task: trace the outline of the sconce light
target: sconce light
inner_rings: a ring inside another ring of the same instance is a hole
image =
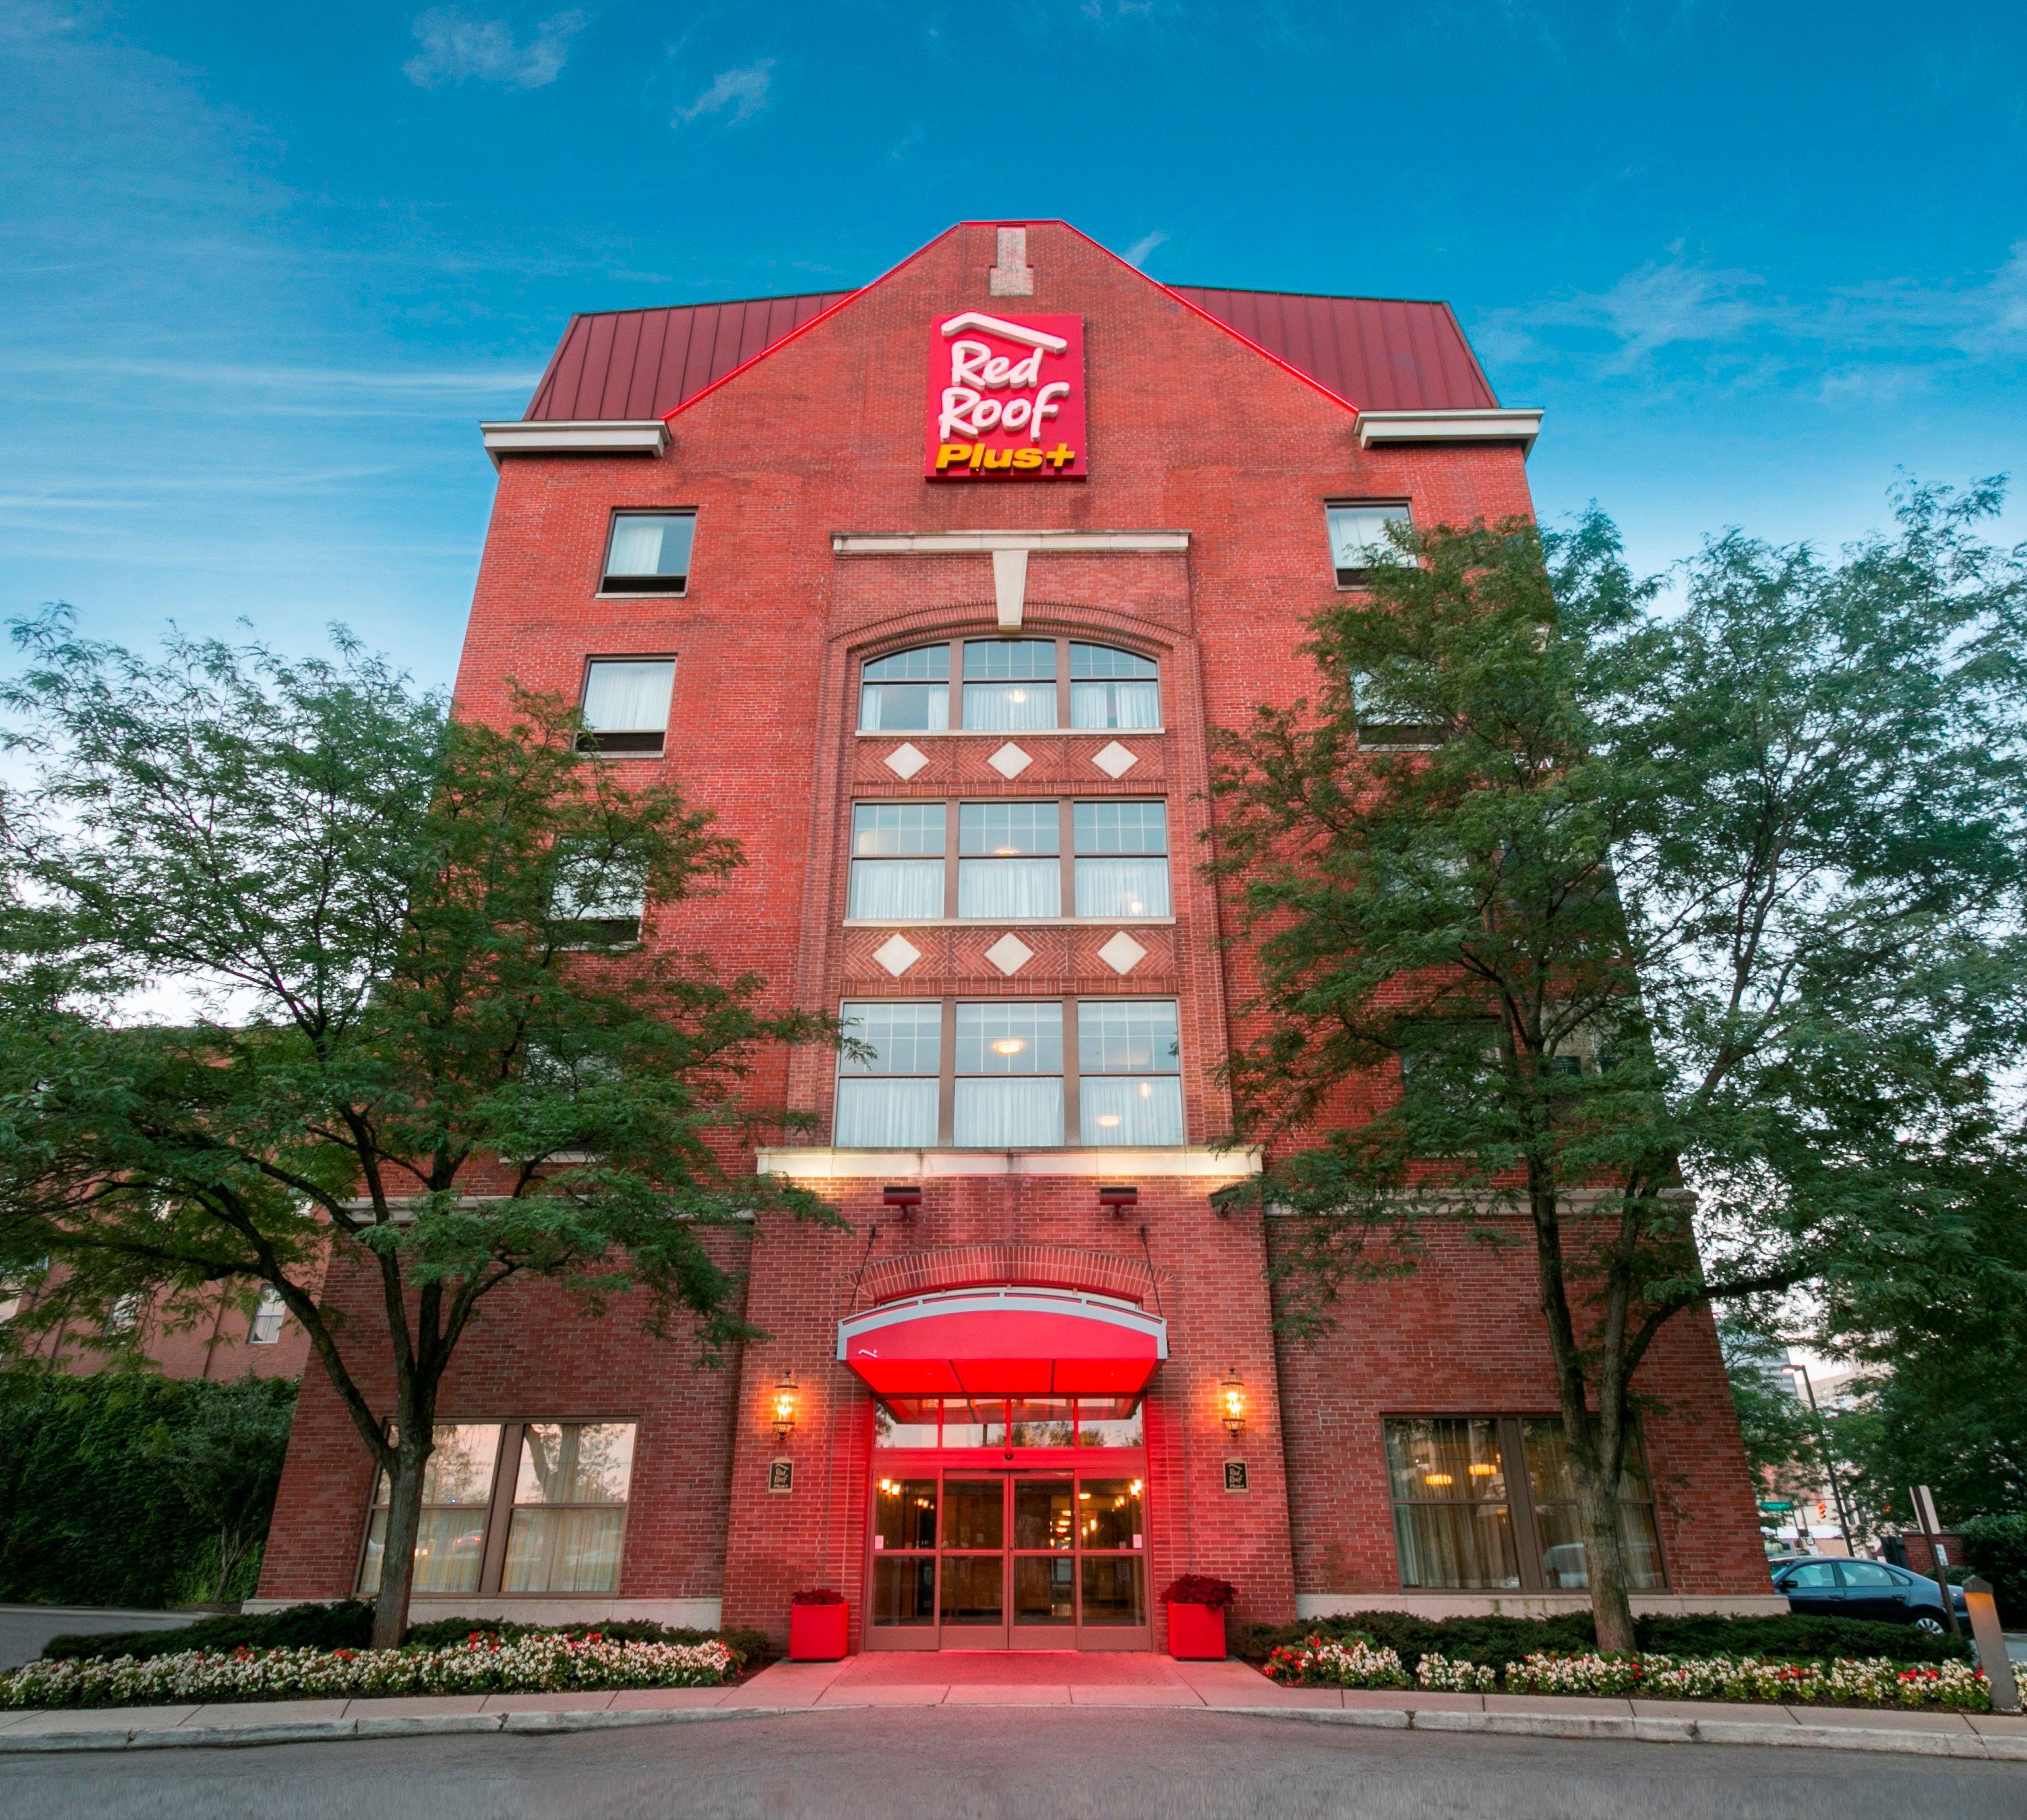
[[[1100,1209],[1109,1210],[1116,1219],[1125,1210],[1135,1205],[1138,1199],[1138,1187],[1129,1185],[1107,1185],[1098,1187],[1098,1196]]]
[[[1231,1368],[1220,1387],[1220,1403],[1222,1422],[1235,1440],[1243,1428],[1246,1403],[1244,1386],[1235,1368]]]
[[[888,1183],[883,1187],[883,1204],[888,1207],[900,1209],[905,1216],[910,1216],[921,1204],[924,1198],[922,1189],[918,1183]]]
[[[778,1381],[774,1394],[771,1406],[774,1427],[777,1440],[785,1442],[796,1425],[798,1405],[798,1393],[792,1371],[785,1370]]]

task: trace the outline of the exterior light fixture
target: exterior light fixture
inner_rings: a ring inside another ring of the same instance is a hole
[[[772,1420],[777,1441],[785,1442],[796,1425],[799,1398],[795,1378],[792,1370],[785,1370],[777,1382],[771,1402]]]
[[[1109,1210],[1115,1217],[1138,1203],[1138,1187],[1132,1185],[1107,1185],[1100,1187],[1098,1191],[1098,1203],[1102,1209]]]
[[[995,1041],[991,1046],[995,1052],[1005,1056],[1011,1056],[1021,1053],[1025,1047],[1024,1041],[1015,1038],[1003,1038]]]
[[[924,1198],[922,1188],[918,1183],[888,1183],[883,1187],[883,1203],[885,1206],[899,1209],[906,1215],[910,1215],[921,1205]]]
[[[1222,1420],[1229,1434],[1235,1439],[1244,1427],[1246,1402],[1244,1386],[1235,1368],[1230,1368],[1220,1387],[1220,1404]]]

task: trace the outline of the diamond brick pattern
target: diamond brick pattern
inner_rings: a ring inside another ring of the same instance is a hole
[[[986,761],[995,770],[1010,781],[1017,777],[1034,762],[1029,755],[1017,744],[1010,742],[998,748]]]
[[[1098,957],[1116,972],[1123,976],[1129,973],[1146,955],[1148,950],[1124,930],[1115,934],[1098,949]]]
[[[1035,950],[1017,936],[1010,932],[1002,937],[987,950],[985,958],[1002,973],[1010,976],[1016,973],[1033,958]]]
[[[873,958],[889,974],[898,978],[921,958],[921,951],[902,935],[895,932],[875,951]]]
[[[929,762],[926,755],[911,743],[905,742],[885,756],[884,763],[904,781],[910,780]]]
[[[1138,755],[1118,741],[1113,740],[1093,755],[1091,762],[1098,768],[1115,780],[1121,777],[1138,762]]]

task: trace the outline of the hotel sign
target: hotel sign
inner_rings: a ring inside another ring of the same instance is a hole
[[[1000,317],[968,311],[931,324],[925,474],[930,479],[1080,479],[1087,474],[1082,319],[1076,316]]]

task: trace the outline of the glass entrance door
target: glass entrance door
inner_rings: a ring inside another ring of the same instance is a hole
[[[1146,1600],[1143,1479],[1109,1466],[1087,1474],[1070,1467],[1025,1471],[941,1467],[876,1477],[867,1648],[1132,1649],[1152,1647]]]

